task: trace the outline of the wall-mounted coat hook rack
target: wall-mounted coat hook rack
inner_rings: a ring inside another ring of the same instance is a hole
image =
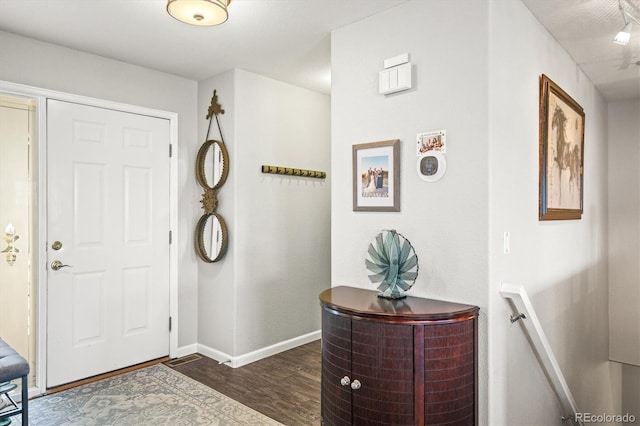
[[[320,171],[302,169],[286,167],[275,166],[267,165],[262,165],[261,168],[262,173],[277,174],[295,176],[307,177],[325,179],[326,177],[326,172]]]

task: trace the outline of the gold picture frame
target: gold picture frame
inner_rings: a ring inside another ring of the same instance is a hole
[[[352,149],[353,167],[353,211],[400,211],[400,192],[399,139],[353,145]]]
[[[539,220],[558,220],[581,219],[583,211],[583,196],[584,140],[585,114],[583,108],[571,97],[543,73],[540,78],[539,149]]]

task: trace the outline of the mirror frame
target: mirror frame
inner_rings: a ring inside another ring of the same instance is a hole
[[[224,142],[216,140],[208,140],[201,146],[197,154],[196,161],[196,179],[203,188],[217,189],[225,183],[229,172],[229,155]],[[218,145],[222,153],[223,159],[222,173],[219,180],[215,185],[211,186],[207,180],[205,172],[205,161],[208,151],[213,145]]]
[[[226,252],[228,241],[228,233],[226,224],[222,217],[216,213],[212,213],[208,214],[203,214],[196,224],[194,239],[196,252],[202,260],[208,263],[212,263],[216,262],[222,258]],[[204,229],[207,221],[211,216],[215,217],[219,222],[222,234],[222,241],[220,249],[213,260],[205,249],[204,238]]]

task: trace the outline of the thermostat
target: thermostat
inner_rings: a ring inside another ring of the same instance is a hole
[[[428,151],[428,152],[418,157],[417,168],[418,175],[425,181],[430,182],[434,182],[440,180],[446,172],[446,161],[443,153],[439,151]]]

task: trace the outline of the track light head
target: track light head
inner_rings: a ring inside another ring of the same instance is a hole
[[[625,45],[629,43],[631,35],[632,27],[632,22],[627,22],[625,25],[615,37],[613,41],[618,44]]]

